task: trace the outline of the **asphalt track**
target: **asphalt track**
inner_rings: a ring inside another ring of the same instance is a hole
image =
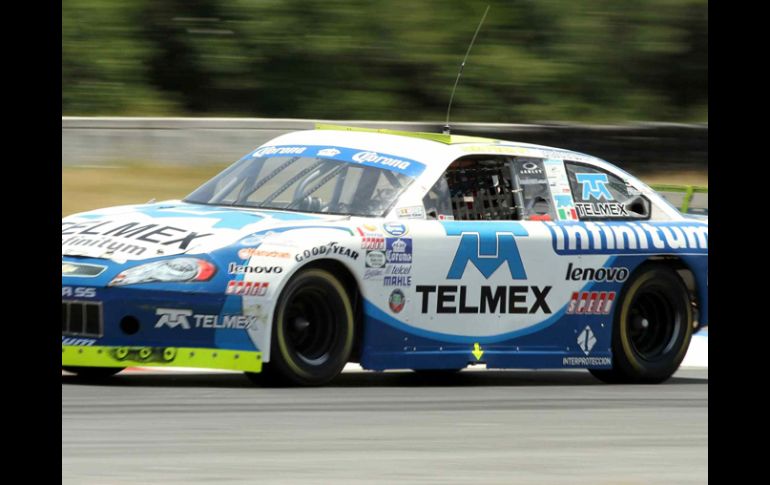
[[[94,484],[181,483],[402,483],[633,484],[708,483],[708,369],[682,369],[667,383],[651,386],[600,384],[586,371],[466,371],[448,378],[423,377],[410,372],[379,373],[345,372],[329,387],[314,389],[274,389],[254,387],[240,374],[134,372],[122,374],[103,384],[85,383],[70,375],[62,375],[62,483]]]

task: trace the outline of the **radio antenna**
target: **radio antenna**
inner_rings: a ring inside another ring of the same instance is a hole
[[[449,122],[451,107],[454,95],[461,76],[472,47],[491,6],[487,5],[486,9],[476,30],[463,60],[460,66],[456,80],[453,88],[451,94],[447,111],[446,123],[443,129],[443,134],[449,134],[451,133]]]

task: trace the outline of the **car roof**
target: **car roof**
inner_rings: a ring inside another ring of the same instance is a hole
[[[267,145],[290,145],[295,144],[340,146],[380,152],[418,161],[430,165],[437,163],[443,165],[463,156],[478,154],[496,154],[545,158],[557,158],[595,163],[603,160],[589,155],[565,149],[528,143],[464,135],[414,132],[383,129],[375,129],[323,124],[317,124],[315,130],[296,131],[282,135],[270,141]]]
[[[302,145],[329,148],[336,147],[375,152],[388,156],[394,156],[421,163],[426,168],[418,178],[418,183],[414,184],[401,196],[402,201],[407,200],[406,205],[419,205],[426,189],[430,188],[452,162],[464,156],[479,155],[503,155],[561,160],[588,164],[615,174],[632,183],[650,198],[664,200],[658,194],[637,178],[613,164],[591,155],[560,148],[534,144],[471,136],[412,132],[383,129],[373,129],[319,124],[315,130],[298,131],[287,133],[271,140],[262,146],[279,146]],[[677,218],[678,211],[668,204],[659,201],[657,205]]]

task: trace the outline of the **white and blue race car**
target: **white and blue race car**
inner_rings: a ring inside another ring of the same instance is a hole
[[[370,370],[403,369],[452,372],[478,363],[489,368],[585,368],[607,382],[662,382],[671,376],[682,362],[693,332],[708,322],[708,223],[683,215],[644,183],[605,161],[569,150],[474,137],[321,126],[314,130],[284,134],[253,151],[181,200],[117,207],[66,216],[62,221],[62,368],[87,377],[111,375],[129,366],[176,366],[239,370],[263,382],[294,385],[328,384],[350,361]]]

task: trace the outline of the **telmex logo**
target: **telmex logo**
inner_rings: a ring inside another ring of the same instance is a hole
[[[460,243],[447,275],[447,279],[461,279],[469,262],[473,264],[483,276],[487,279],[501,266],[506,262],[512,279],[527,279],[526,274],[514,236],[527,237],[528,233],[523,226],[515,222],[500,224],[446,221],[442,223],[448,236],[461,236]]]
[[[194,314],[191,310],[181,309],[176,309],[158,308],[156,311],[156,315],[160,317],[155,326],[155,328],[160,328],[166,326],[170,328],[174,328],[180,326],[185,329],[190,329],[190,324],[188,318]]]
[[[582,185],[582,200],[589,200],[589,198],[594,198],[601,201],[602,199],[610,201],[614,199],[606,186],[608,179],[607,175],[602,173],[578,173],[576,176],[576,181]]]

